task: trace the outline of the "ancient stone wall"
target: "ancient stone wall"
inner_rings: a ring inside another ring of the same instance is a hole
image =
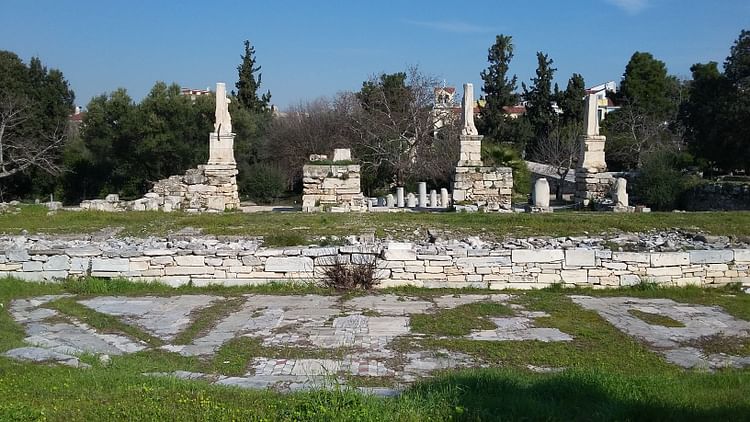
[[[0,276],[10,276],[32,281],[51,280],[87,275],[106,278],[123,277],[138,281],[158,280],[174,286],[190,283],[197,286],[213,285],[252,285],[277,282],[321,280],[323,268],[337,262],[356,264],[376,259],[383,287],[409,285],[431,288],[449,287],[454,288],[471,287],[497,289],[529,289],[546,287],[556,283],[599,288],[626,286],[644,282],[653,282],[662,284],[716,286],[739,282],[750,288],[750,249],[689,250],[682,252],[623,252],[582,247],[545,249],[513,249],[500,245],[478,244],[474,247],[462,242],[448,242],[438,247],[427,244],[391,242],[346,246],[268,248],[260,247],[260,240],[222,240],[208,237],[194,237],[183,239],[110,239],[102,241],[49,239],[37,237],[2,237],[0,241]],[[589,240],[585,239],[576,245],[587,245]]]
[[[142,198],[131,201],[120,201],[118,195],[109,195],[103,200],[84,200],[80,205],[81,209],[103,211],[162,211],[169,212],[177,210],[183,210],[189,212],[203,212],[208,211],[219,212],[230,209],[236,209],[240,206],[238,190],[236,181],[237,169],[235,164],[208,164],[199,166],[195,169],[190,169],[183,175],[176,175],[156,182],[152,190]]]
[[[468,202],[485,206],[490,210],[511,209],[513,182],[512,169],[507,167],[488,167],[484,166],[470,167],[464,167],[458,166],[454,176],[453,199],[455,203]]]
[[[352,164],[339,165],[335,164],[310,164],[303,166],[303,211],[308,212],[325,210],[338,211],[366,211],[367,207],[360,186],[361,173],[360,165]]]
[[[700,185],[687,192],[682,201],[686,210],[693,211],[726,210],[750,210],[750,184],[746,183],[728,182],[719,182]]]

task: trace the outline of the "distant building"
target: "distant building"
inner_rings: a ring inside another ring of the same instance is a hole
[[[180,96],[181,95],[190,97],[192,101],[195,101],[198,96],[207,95],[214,93],[208,89],[199,89],[185,88],[181,88]]]
[[[617,92],[617,85],[613,80],[605,83],[597,85],[586,90],[586,94],[595,94],[597,98],[597,112],[600,121],[603,121],[607,114],[620,108],[621,107],[615,105],[611,99],[607,95],[608,92],[615,93]]]
[[[434,87],[434,100],[432,113],[433,115],[434,135],[436,136],[440,129],[451,123],[456,119],[460,118],[461,110],[460,104],[457,103],[455,98],[456,88],[443,85],[442,87]]]

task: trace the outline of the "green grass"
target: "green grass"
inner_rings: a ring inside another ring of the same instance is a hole
[[[251,370],[252,357],[339,359],[355,350],[302,347],[266,347],[257,339],[241,337],[224,344],[213,358],[185,357],[158,349],[114,357],[106,367],[91,355],[81,359],[94,366],[88,370],[16,362],[0,357],[0,420],[75,420],[316,420],[397,421],[450,420],[747,420],[750,413],[750,369],[720,371],[716,373],[683,370],[665,362],[663,358],[610,325],[594,312],[583,310],[569,299],[568,294],[669,298],[681,302],[720,306],[738,318],[750,319],[750,297],[731,286],[721,289],[675,288],[639,288],[608,290],[567,289],[515,292],[512,300],[530,311],[545,311],[551,316],[535,319],[536,326],[555,327],[575,337],[572,342],[556,343],[529,342],[484,342],[427,335],[400,338],[392,345],[399,350],[426,349],[435,351],[443,349],[465,352],[491,368],[444,372],[411,387],[396,399],[380,399],[363,396],[340,386],[334,390],[287,394],[212,386],[204,382],[142,376],[141,373],[183,370],[228,375],[242,375]],[[7,314],[11,299],[46,294],[72,293],[84,297],[95,295],[164,295],[198,293],[223,295],[227,300],[196,313],[190,336],[194,337],[221,318],[241,293],[333,293],[310,286],[282,284],[264,288],[170,287],[154,283],[103,282],[93,279],[53,284],[35,284],[4,278],[0,283],[0,352],[23,344],[24,331]],[[490,315],[510,315],[510,308],[493,302],[460,307],[456,314],[434,313],[417,328],[440,335],[453,332],[460,336]],[[77,304],[71,297],[48,305],[94,326],[150,341],[145,333]],[[708,351],[746,355],[748,343],[741,339],[703,338],[699,346]],[[391,289],[389,293],[429,298],[439,294],[487,292],[480,290],[470,291]],[[348,377],[353,386],[391,385],[392,380]],[[528,371],[527,365],[568,369],[556,374],[538,374]]]
[[[684,327],[684,324],[669,317],[664,315],[656,314],[633,309],[627,311],[632,315],[651,325],[656,325],[666,327]]]
[[[152,347],[158,347],[164,344],[162,340],[149,334],[137,327],[122,322],[115,317],[98,312],[79,303],[73,298],[62,298],[50,302],[42,306],[57,310],[65,316],[74,318],[79,321],[83,322],[100,332],[105,333],[123,334],[131,338],[145,343]]]
[[[479,235],[487,237],[520,236],[552,236],[581,235],[586,233],[637,232],[655,229],[671,229],[698,230],[715,235],[750,236],[750,212],[661,213],[625,214],[582,212],[569,212],[556,214],[414,213],[383,214],[379,213],[345,213],[341,214],[319,213],[231,213],[200,215],[183,213],[141,212],[108,213],[91,211],[79,212],[62,211],[48,217],[46,208],[39,206],[23,206],[20,214],[0,214],[0,233],[17,234],[25,230],[30,233],[63,234],[90,233],[108,227],[122,228],[119,235],[145,236],[172,233],[186,227],[199,228],[204,234],[224,235],[264,236],[275,246],[305,243],[321,236],[345,236],[375,229],[378,236],[419,237],[428,229],[449,232],[453,235]],[[416,229],[420,235],[414,235]]]
[[[508,306],[493,302],[479,302],[458,306],[454,308],[441,310],[435,313],[427,314],[415,314],[411,316],[410,323],[413,332],[441,336],[461,336],[466,335],[475,330],[490,330],[496,327],[487,317],[512,316],[512,311]]]
[[[205,333],[224,318],[241,309],[246,300],[241,297],[235,297],[216,302],[209,306],[200,309],[190,316],[192,323],[189,327],[178,334],[172,343],[182,345],[189,344],[201,334]]]

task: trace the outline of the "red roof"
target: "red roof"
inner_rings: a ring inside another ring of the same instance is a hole
[[[507,114],[524,114],[526,111],[526,107],[525,107],[521,105],[518,105],[514,106],[505,106],[503,107],[503,111]]]
[[[68,120],[71,122],[81,123],[84,118],[86,114],[86,112],[81,112],[74,114],[70,115]]]

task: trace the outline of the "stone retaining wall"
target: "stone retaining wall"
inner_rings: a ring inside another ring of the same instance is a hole
[[[692,250],[684,252],[616,252],[604,249],[506,249],[499,247],[468,248],[464,246],[435,247],[393,242],[371,245],[316,247],[262,248],[256,240],[220,241],[208,238],[196,238],[182,241],[150,240],[63,241],[7,237],[0,239],[0,276],[10,276],[32,281],[52,280],[87,275],[106,278],[123,277],[133,280],[159,280],[174,286],[190,283],[199,286],[211,284],[230,285],[250,285],[289,281],[310,281],[321,277],[323,268],[336,262],[357,264],[377,259],[383,287],[410,285],[431,288],[449,287],[453,288],[470,287],[497,289],[528,289],[545,287],[555,283],[600,288],[634,285],[642,281],[680,285],[714,286],[738,282],[750,287],[750,249]]]

